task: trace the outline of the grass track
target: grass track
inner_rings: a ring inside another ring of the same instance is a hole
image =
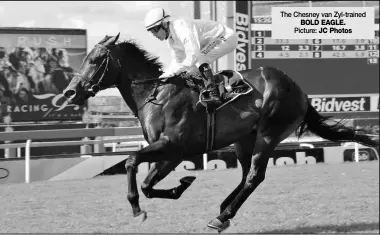
[[[37,182],[29,184],[16,184],[0,185],[0,233],[39,232],[47,232],[60,233],[64,232],[79,233],[119,232],[128,233],[164,233],[171,232],[176,233],[215,232],[206,227],[207,223],[218,215],[220,202],[233,190],[240,180],[241,174],[239,169],[218,171],[174,172],[158,185],[159,188],[170,188],[177,185],[180,178],[187,175],[196,175],[197,179],[179,200],[148,199],[140,192],[140,206],[148,212],[148,219],[140,226],[133,223],[130,206],[126,199],[126,177],[122,175],[98,177],[94,179],[57,182]],[[349,163],[337,165],[318,164],[314,165],[275,167],[268,168],[266,180],[262,183],[244,204],[232,221],[227,233],[272,233],[371,232],[379,233],[379,161],[367,163]],[[137,177],[139,186],[146,175]]]

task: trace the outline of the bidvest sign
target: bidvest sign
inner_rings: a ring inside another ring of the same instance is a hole
[[[235,29],[238,39],[238,44],[236,50],[235,56],[236,70],[239,71],[249,69],[250,65],[251,57],[250,43],[251,33],[251,13],[250,15],[251,1],[235,1]]]
[[[378,112],[379,110],[378,108],[379,94],[361,94],[357,95],[313,95],[309,96],[309,100],[311,104],[318,112],[324,113],[337,112],[335,113],[346,112]]]

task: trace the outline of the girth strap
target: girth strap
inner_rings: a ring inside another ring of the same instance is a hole
[[[206,153],[213,149],[215,133],[215,113],[216,109],[214,108],[210,110],[207,108],[206,107],[207,122],[207,126],[206,145]]]

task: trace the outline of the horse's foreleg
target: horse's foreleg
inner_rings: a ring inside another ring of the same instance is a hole
[[[174,199],[178,199],[182,194],[192,183],[196,178],[192,176],[183,177],[180,181],[180,185],[174,188],[170,189],[153,189],[154,185],[155,185],[160,181],[166,177],[183,159],[176,160],[171,161],[167,161],[155,163],[150,170],[141,187],[142,191],[147,198],[157,198]]]
[[[141,210],[139,203],[139,196],[137,188],[136,175],[137,168],[138,164],[136,160],[136,156],[129,156],[126,162],[125,166],[127,175],[128,189],[127,198],[131,205],[134,217],[137,217],[141,215],[143,216],[142,220],[143,222],[146,218],[146,212]]]
[[[127,198],[131,205],[134,217],[142,215],[143,216],[142,220],[146,220],[146,212],[141,210],[139,203],[139,196],[137,188],[136,177],[136,173],[137,167],[140,163],[145,162],[158,162],[167,160],[168,161],[176,161],[182,157],[182,152],[176,152],[177,149],[172,145],[168,138],[162,137],[157,141],[149,145],[137,152],[135,156],[130,156],[127,160],[125,166],[127,172],[128,188],[128,193]]]

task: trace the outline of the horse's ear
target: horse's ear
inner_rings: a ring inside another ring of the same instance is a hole
[[[119,34],[113,37],[109,38],[109,39],[106,44],[109,45],[113,45],[118,41],[120,34],[119,32]]]
[[[120,31],[115,37],[114,41],[111,43],[114,44],[118,41],[120,35]]]
[[[101,44],[107,41],[110,37],[107,35],[97,44]]]

